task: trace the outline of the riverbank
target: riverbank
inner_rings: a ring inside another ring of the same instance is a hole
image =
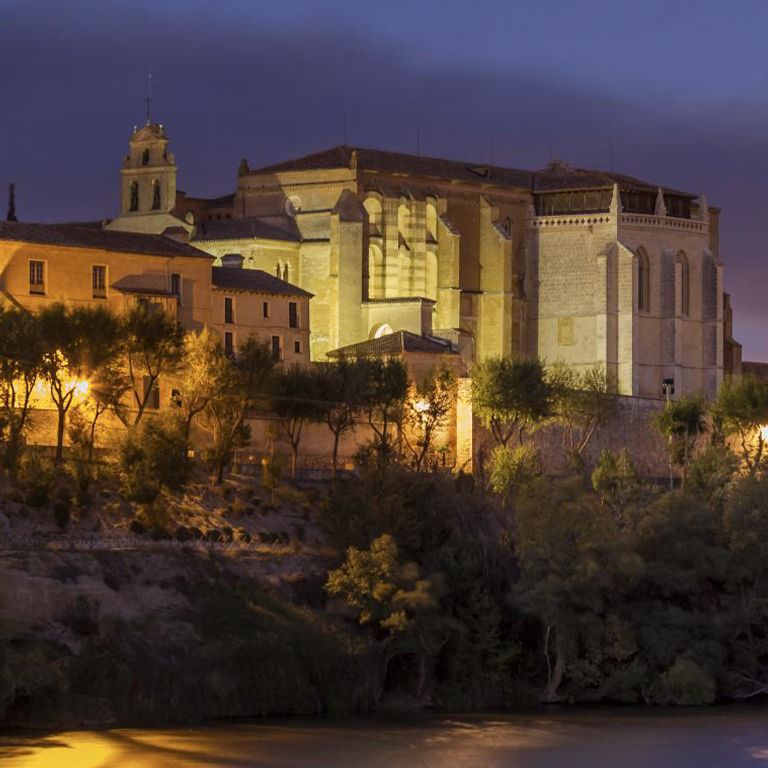
[[[363,718],[326,720],[272,719],[262,722],[214,723],[192,729],[71,731],[42,734],[0,734],[0,751],[7,768],[101,768],[114,765],[123,768],[261,768],[272,765],[287,768],[400,768],[434,765],[449,768],[560,768],[616,768],[735,768],[764,765],[768,757],[768,735],[765,709],[739,706],[695,710],[587,709],[486,715],[416,716],[409,718]]]

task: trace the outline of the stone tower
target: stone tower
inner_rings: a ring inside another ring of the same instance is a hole
[[[169,227],[188,226],[171,214],[176,202],[176,177],[177,169],[173,155],[168,152],[169,142],[162,125],[148,122],[143,128],[135,129],[129,141],[129,153],[124,159],[121,171],[121,201],[119,217],[106,226],[111,229],[153,233],[160,233]]]

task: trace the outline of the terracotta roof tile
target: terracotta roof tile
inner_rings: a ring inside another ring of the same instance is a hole
[[[0,240],[25,242],[66,247],[88,248],[127,253],[133,253],[166,257],[181,256],[203,258],[211,261],[211,256],[193,247],[169,238],[158,235],[99,229],[63,224],[46,224],[2,221],[0,225]]]
[[[228,219],[205,221],[200,221],[196,228],[192,242],[200,242],[222,240],[233,240],[258,238],[263,239],[293,242],[301,242],[301,235],[294,219],[287,216],[270,216],[266,217],[250,217],[238,219]]]
[[[408,331],[401,330],[377,338],[342,347],[327,353],[329,357],[335,358],[352,357],[376,357],[386,355],[394,355],[409,352],[440,354],[452,354],[450,342],[415,334]]]
[[[304,297],[311,298],[312,294],[294,285],[269,274],[261,270],[236,267],[212,267],[212,283],[214,287],[224,290]]]

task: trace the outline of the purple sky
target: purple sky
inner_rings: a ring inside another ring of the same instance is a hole
[[[220,0],[216,3],[193,0],[0,0],[0,191],[10,180],[17,183],[17,212],[23,220],[94,219],[116,214],[119,166],[132,126],[142,123],[147,70],[152,67],[156,119],[166,125],[179,166],[179,187],[193,194],[215,195],[233,191],[238,161],[244,155],[254,167],[343,142],[346,112],[350,143],[412,152],[419,124],[422,153],[488,163],[492,133],[495,163],[538,169],[553,155],[579,165],[608,168],[613,141],[616,170],[706,195],[711,205],[722,206],[721,253],[746,359],[768,360],[768,304],[763,294],[768,283],[768,162],[768,74],[765,35],[768,7],[766,1],[644,0],[641,4],[614,0],[473,0],[390,0],[386,3],[333,0]]]

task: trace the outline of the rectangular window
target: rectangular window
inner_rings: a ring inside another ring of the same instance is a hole
[[[269,302],[265,301],[264,300],[262,307],[263,318],[267,319],[270,315],[269,314]]]
[[[107,270],[106,266],[100,265],[94,265],[92,268],[92,294],[93,298],[106,298],[106,274]]]
[[[294,340],[294,351],[297,355],[301,353],[301,344],[300,340],[296,340],[295,342]]]
[[[33,294],[37,294],[41,295],[45,294],[45,262],[32,260],[29,263],[30,275],[29,273],[30,293]]]
[[[145,375],[143,381],[144,391],[144,395],[146,399],[146,407],[155,410],[159,409],[160,405],[160,396],[159,383],[157,379],[155,379],[153,384],[151,376]]]
[[[231,332],[225,332],[224,337],[224,352],[228,357],[232,357],[234,354],[234,334]]]
[[[234,315],[234,300],[227,296],[224,300],[224,322],[228,324],[232,324],[235,322]]]
[[[171,273],[171,291],[172,295],[176,296],[178,300],[179,306],[181,303],[181,275],[177,273]]]
[[[280,336],[271,336],[271,344],[272,356],[274,361],[279,362],[282,358],[281,340]]]
[[[298,321],[297,302],[289,302],[289,327],[294,328],[298,328]]]

